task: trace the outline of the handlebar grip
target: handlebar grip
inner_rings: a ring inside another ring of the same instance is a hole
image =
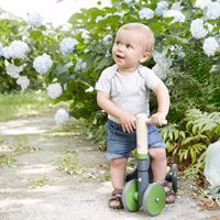
[[[146,118],[146,123],[149,124],[153,124],[150,118]],[[163,120],[162,123],[162,125],[167,125],[168,123],[168,121],[167,120]]]

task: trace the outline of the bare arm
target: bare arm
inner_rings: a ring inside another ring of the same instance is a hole
[[[120,107],[116,106],[110,99],[109,95],[106,93],[99,91],[97,93],[97,103],[101,109],[102,109],[107,113],[119,119],[120,121],[124,132],[132,132],[135,128],[135,119],[134,115],[128,112],[123,111]]]
[[[156,113],[152,115],[152,119],[153,123],[154,123],[158,125],[162,125],[162,121],[164,121],[165,120],[169,110],[170,102],[169,92],[166,86],[162,83],[160,83],[154,90],[155,96],[156,94],[158,106],[157,113]]]

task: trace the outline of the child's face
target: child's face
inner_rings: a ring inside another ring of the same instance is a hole
[[[146,50],[145,46],[146,44],[146,37],[142,30],[138,30],[123,29],[119,30],[116,36],[114,44],[112,50],[113,59],[117,65],[120,71],[121,70],[127,71],[131,70],[131,71],[136,69],[140,62],[145,61],[150,55]]]

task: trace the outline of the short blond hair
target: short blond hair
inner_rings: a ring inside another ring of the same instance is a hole
[[[133,22],[125,24],[124,25],[120,27],[118,31],[123,30],[140,30],[144,32],[142,33],[144,33],[147,40],[146,41],[145,47],[147,52],[149,52],[151,54],[153,53],[154,49],[155,40],[154,35],[151,29],[147,26],[141,23],[136,22]]]

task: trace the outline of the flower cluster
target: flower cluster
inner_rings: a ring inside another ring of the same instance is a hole
[[[27,14],[28,16],[28,23],[33,27],[38,27],[42,25],[43,21],[43,17],[38,13],[29,13]]]
[[[154,11],[152,9],[148,8],[143,8],[139,11],[139,15],[140,19],[144,19],[148,20],[153,18],[154,16]]]
[[[6,59],[10,59],[10,55],[9,52],[8,47],[3,47],[2,52],[2,56]]]
[[[199,8],[203,10],[204,9],[207,7],[208,7],[209,4],[213,2],[210,0],[196,0],[195,5],[195,7]]]
[[[214,37],[207,37],[209,38],[205,39],[203,46],[203,49],[206,55],[210,57],[210,56],[214,56],[217,51],[219,51],[220,47],[217,41]]]
[[[68,120],[69,118],[69,114],[65,109],[61,108],[62,109],[59,109],[56,113],[54,118],[57,125],[58,124],[62,124]]]
[[[62,54],[67,54],[73,52],[75,48],[78,43],[79,42],[75,39],[70,37],[63,39],[60,44],[60,50]]]
[[[30,82],[30,81],[27,76],[19,76],[17,80],[16,81],[17,84],[20,85],[22,90],[24,90],[29,86]]]
[[[181,11],[177,10],[170,9],[172,10],[169,10],[165,12],[164,13],[164,17],[171,17],[175,18],[169,23],[172,24],[178,22],[185,22],[185,16]]]
[[[190,29],[191,33],[194,38],[199,39],[204,38],[208,33],[208,32],[204,27],[203,20],[198,18],[199,19],[196,19],[191,22]]]
[[[52,83],[54,84],[50,84],[47,88],[47,92],[50,98],[55,99],[61,95],[63,91],[61,85],[58,83]]]
[[[161,1],[157,3],[157,6],[155,10],[155,14],[159,16],[162,16],[168,9],[169,4],[165,1]]]
[[[113,40],[112,35],[109,34],[107,35],[103,38],[103,42],[106,44],[111,44]]]
[[[35,58],[33,62],[33,67],[36,71],[38,73],[43,74],[47,72],[52,67],[53,63],[52,59],[51,59],[50,55],[48,55],[44,53],[44,54]]]
[[[9,75],[13,78],[18,78],[19,77],[19,73],[24,69],[21,67],[19,67],[13,64],[8,64],[6,67],[6,71],[8,75]]]
[[[220,16],[220,2],[213,2],[209,4],[207,8],[206,15],[207,19],[214,20],[219,18]]]
[[[8,47],[3,48],[3,56],[7,59],[11,58],[14,59],[21,59],[25,58],[26,55],[30,50],[27,44],[22,41],[18,40],[14,40]]]
[[[154,61],[156,62],[155,66],[152,69],[159,78],[164,79],[167,77],[167,73],[169,72],[169,69],[172,63],[171,60],[167,59],[164,54],[160,53],[155,51],[153,54]]]

